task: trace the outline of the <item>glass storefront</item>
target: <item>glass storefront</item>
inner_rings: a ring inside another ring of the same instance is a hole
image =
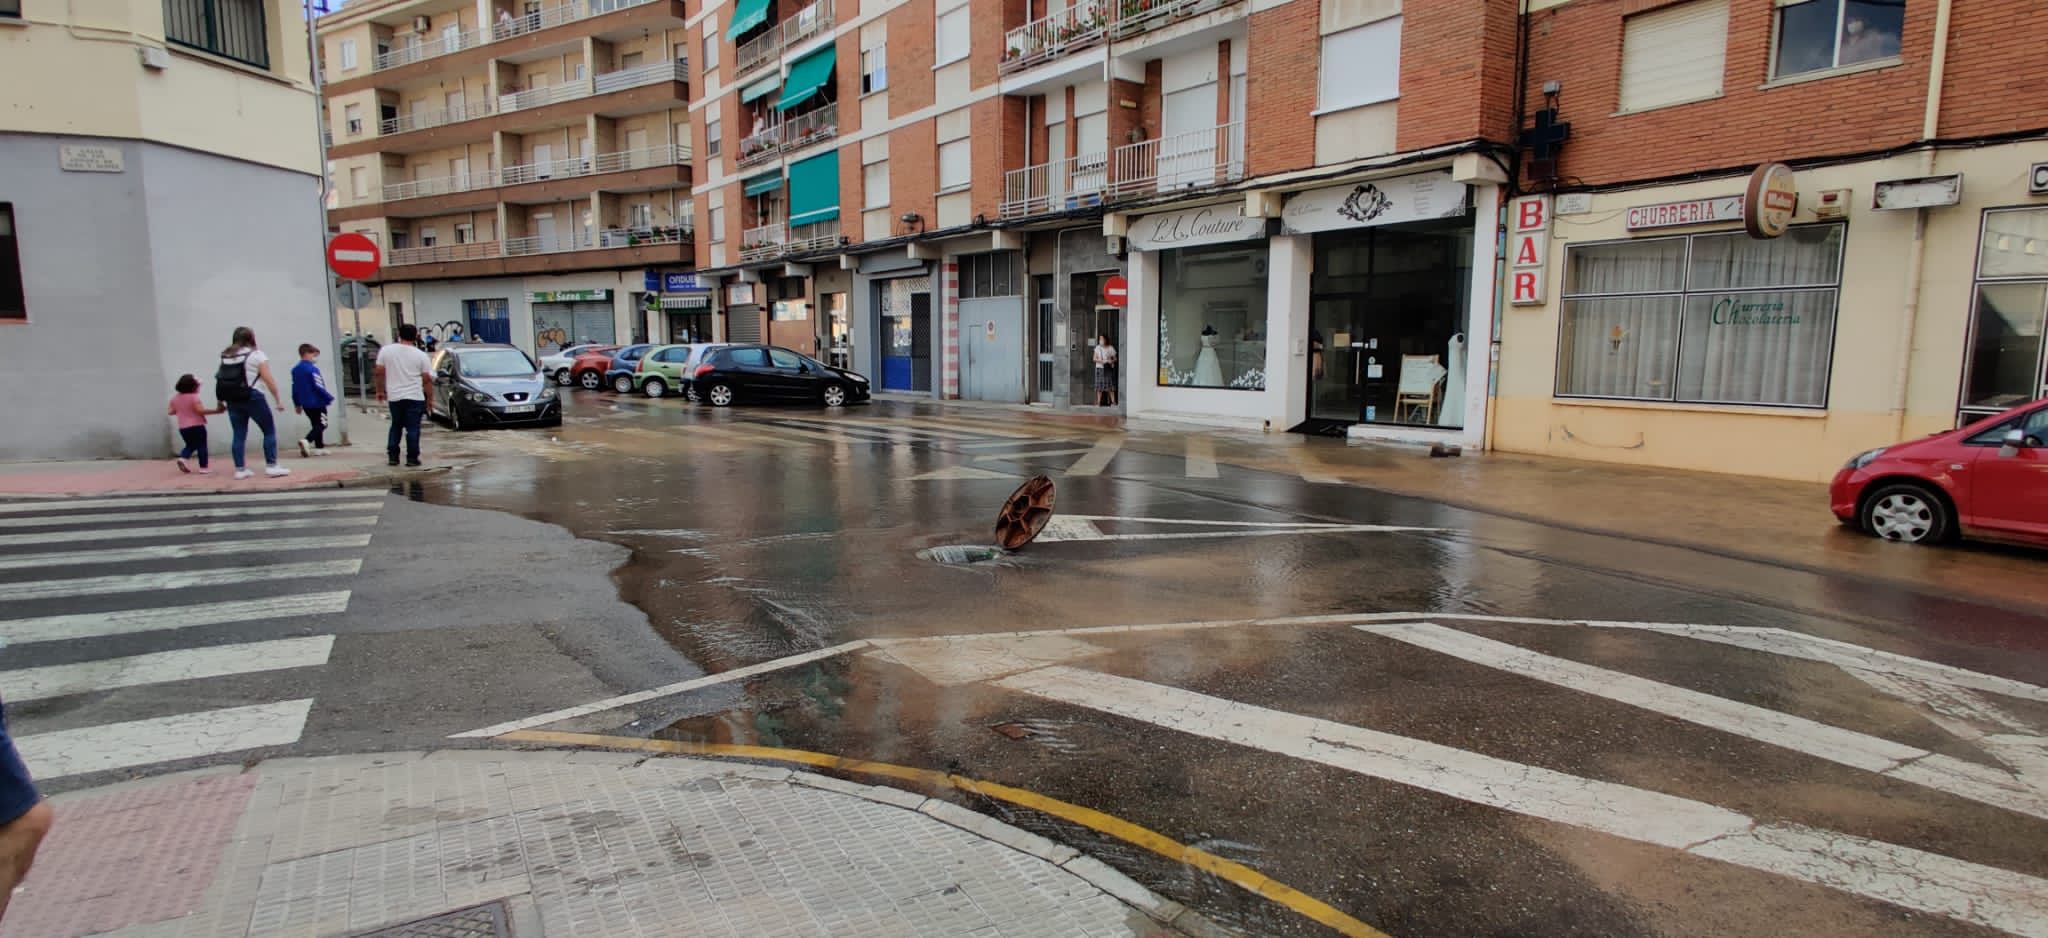
[[[1266,379],[1268,244],[1263,240],[1251,243],[1161,250],[1159,254],[1160,290],[1158,385],[1169,386],[1264,391]]]
[[[1440,219],[1318,233],[1314,237],[1309,347],[1310,416],[1319,420],[1453,428],[1463,427],[1473,226],[1470,214]]]
[[[2011,209],[1986,212],[1979,247],[1973,314],[1958,422],[1967,422],[2048,394],[2048,356],[2044,356],[2044,331],[2048,331],[2048,209]]]

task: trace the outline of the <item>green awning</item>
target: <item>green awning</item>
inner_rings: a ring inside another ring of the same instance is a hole
[[[766,22],[769,16],[770,0],[738,0],[726,36],[728,40],[736,41],[741,34]]]
[[[782,98],[775,108],[779,111],[786,111],[808,100],[822,90],[831,75],[835,61],[835,47],[828,44],[791,65]]]
[[[779,172],[773,172],[750,178],[743,183],[743,195],[748,196],[754,196],[777,190],[783,186],[783,178]]]
[[[788,168],[790,190],[789,215],[789,225],[803,225],[832,220],[839,216],[839,176],[838,155],[837,150],[790,164]]]
[[[781,84],[781,78],[779,74],[766,78],[742,89],[740,98],[743,103],[751,102],[776,90]]]

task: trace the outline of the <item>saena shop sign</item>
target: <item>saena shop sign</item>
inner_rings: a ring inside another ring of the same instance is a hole
[[[1710,312],[1710,322],[1716,326],[1797,326],[1802,324],[1803,319],[1782,300],[1764,300],[1741,296],[1725,296],[1713,301]]]

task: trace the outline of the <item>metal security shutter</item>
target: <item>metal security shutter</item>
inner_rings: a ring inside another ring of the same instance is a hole
[[[1624,22],[1624,45],[1620,87],[1620,109],[1625,113],[1716,96],[1722,92],[1728,29],[1728,0],[1693,0],[1629,17]]]
[[[595,343],[610,344],[616,342],[616,325],[612,303],[599,301],[595,302],[580,301],[569,304],[573,326],[572,334],[574,343]]]
[[[736,343],[758,343],[762,341],[762,328],[761,307],[757,305],[736,305],[729,308],[726,341]]]

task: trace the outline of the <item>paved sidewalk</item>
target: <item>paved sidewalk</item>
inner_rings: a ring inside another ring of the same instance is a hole
[[[1086,856],[947,802],[785,769],[702,759],[586,751],[448,751],[280,760],[172,775],[57,796],[57,826],[0,928],[0,938],[402,935],[494,935],[488,923],[497,915],[521,938],[665,936],[1170,936],[1214,927]],[[477,906],[470,930],[380,930]]]

